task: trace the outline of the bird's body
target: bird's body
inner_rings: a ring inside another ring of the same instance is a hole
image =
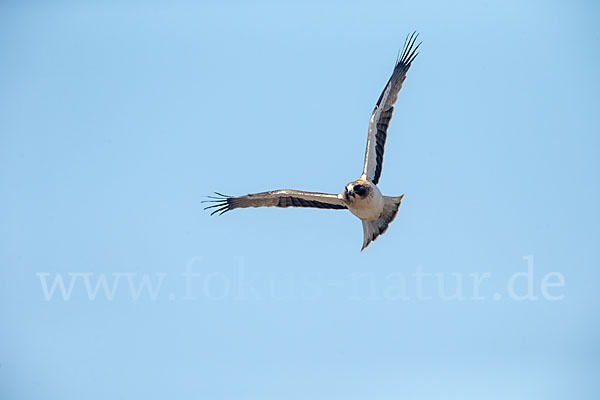
[[[259,207],[304,207],[328,209],[347,209],[362,221],[364,236],[362,250],[387,230],[389,224],[394,220],[404,195],[397,197],[383,196],[377,186],[381,175],[384,149],[388,127],[395,107],[393,107],[411,64],[417,55],[417,50],[420,44],[415,45],[417,35],[414,33],[407,38],[401,56],[397,61],[393,72],[378,100],[370,118],[369,129],[363,172],[359,179],[346,185],[343,192],[337,195],[289,190],[278,190],[235,197],[216,194],[220,197],[210,197],[214,204],[205,208],[215,208],[212,214],[223,213],[236,208]]]
[[[347,184],[345,190],[340,196],[350,212],[363,221],[375,220],[381,217],[383,212],[384,198],[378,187],[367,180],[363,178],[359,178],[358,180]]]

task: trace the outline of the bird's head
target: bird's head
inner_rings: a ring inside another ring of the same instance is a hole
[[[344,199],[349,200],[356,198],[363,198],[367,196],[370,190],[369,186],[363,183],[357,182],[353,182],[346,185],[344,193]]]

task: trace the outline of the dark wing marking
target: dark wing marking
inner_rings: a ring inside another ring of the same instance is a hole
[[[210,215],[217,213],[222,214],[228,211],[238,208],[261,207],[279,207],[283,208],[290,207],[303,207],[327,209],[346,209],[347,207],[337,195],[320,193],[306,192],[291,190],[277,190],[275,191],[265,192],[236,197],[224,195],[216,193],[219,197],[209,196],[210,200],[203,201],[215,204],[205,207],[205,209],[215,208]]]
[[[411,35],[407,36],[401,55],[397,61],[393,72],[378,100],[370,119],[368,134],[368,138],[363,173],[363,177],[378,185],[381,174],[385,142],[387,135],[387,131],[394,110],[393,106],[397,100],[398,94],[406,77],[406,74],[418,53],[417,51],[421,43],[415,45],[418,35],[415,31]]]

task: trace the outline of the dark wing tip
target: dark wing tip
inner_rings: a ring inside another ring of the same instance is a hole
[[[405,40],[402,52],[400,53],[399,60],[397,58],[397,66],[404,66],[408,68],[414,60],[419,53],[417,51],[422,42],[416,43],[419,33],[415,31],[408,35]]]
[[[205,207],[204,210],[212,209],[213,208],[217,208],[211,212],[211,216],[217,213],[221,215],[226,212],[232,210],[230,200],[232,196],[225,195],[217,192],[214,193],[219,197],[213,196],[206,196],[207,200],[203,200],[202,203],[215,203]]]

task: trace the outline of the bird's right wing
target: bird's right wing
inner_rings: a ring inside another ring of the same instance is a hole
[[[362,176],[377,185],[381,175],[385,142],[386,142],[387,132],[394,110],[394,105],[412,62],[418,54],[417,50],[421,44],[416,44],[418,35],[416,32],[407,37],[400,59],[399,59],[396,64],[393,72],[378,100],[370,118],[367,144],[364,167]]]
[[[275,191],[265,192],[236,197],[223,195],[219,193],[215,193],[220,197],[209,196],[210,200],[204,201],[213,203],[204,209],[209,209],[214,208],[211,215],[217,213],[222,214],[228,211],[238,208],[263,207],[279,207],[283,208],[290,207],[305,207],[327,209],[345,209],[347,208],[343,201],[335,194],[329,194],[288,190],[277,190]]]

